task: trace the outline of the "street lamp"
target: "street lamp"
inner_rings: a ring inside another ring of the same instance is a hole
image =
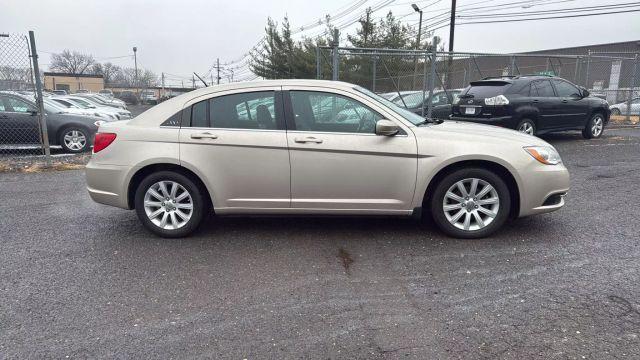
[[[414,10],[414,11],[419,13],[419,27],[416,41],[416,45],[415,47],[417,51],[420,46],[421,40],[421,35],[422,21],[423,11],[414,3],[411,5]],[[418,70],[417,55],[414,60],[414,71],[413,84],[413,88],[415,91],[417,80],[417,74]]]
[[[138,95],[139,91],[138,86],[139,82],[138,81],[138,77],[137,58],[137,47],[134,46],[133,49],[134,56],[135,74],[135,79],[134,79],[136,91],[136,95]]]

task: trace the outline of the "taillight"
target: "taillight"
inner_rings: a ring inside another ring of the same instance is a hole
[[[93,153],[97,153],[102,150],[109,146],[116,138],[117,135],[114,133],[96,133],[95,136],[94,140]]]

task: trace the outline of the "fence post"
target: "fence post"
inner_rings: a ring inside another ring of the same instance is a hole
[[[578,80],[579,72],[579,66],[581,61],[581,57],[577,55],[576,60],[576,61],[574,73],[574,82],[575,84],[579,84],[579,78]]]
[[[427,81],[428,77],[427,70],[427,62],[429,58],[429,52],[425,49],[424,56],[423,76],[422,95],[422,100],[421,115],[424,119],[425,115],[425,106],[424,106],[426,98]]]
[[[321,50],[319,46],[316,46],[316,79],[320,79],[322,78],[321,65],[322,67],[321,60],[321,53],[320,55]]]
[[[373,62],[372,67],[372,91],[374,92],[376,91],[376,87],[377,67],[377,53],[374,52],[373,58],[372,61]]]
[[[338,29],[334,29],[334,34],[332,46],[333,46],[333,52],[332,57],[333,67],[332,80],[337,81],[339,78],[339,31]]]
[[[627,123],[630,123],[631,112],[632,100],[634,96],[634,93],[636,85],[636,81],[638,65],[638,54],[636,53],[634,57],[633,69],[630,86],[630,90],[627,101],[627,110],[626,119]]]
[[[515,75],[515,57],[513,54],[510,58],[510,75],[513,76]]]
[[[587,61],[586,67],[585,84],[585,88],[589,89],[589,77],[591,58],[591,50],[588,50]]]
[[[431,65],[429,83],[429,90],[428,105],[428,109],[427,118],[432,118],[432,113],[433,107],[432,100],[433,92],[435,84],[435,78],[437,62],[437,45],[440,39],[436,36],[433,37],[432,44]]]
[[[29,30],[29,36],[34,73],[36,88],[36,95],[37,93],[36,101],[38,108],[39,116],[38,114],[40,129],[41,127],[42,140],[45,154],[45,158],[47,166],[51,166],[51,161],[50,146],[48,136],[48,132],[44,110],[42,90],[42,83],[40,78],[40,74],[34,32]]]

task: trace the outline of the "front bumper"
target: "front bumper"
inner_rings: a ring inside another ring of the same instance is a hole
[[[526,169],[520,169],[521,178],[520,205],[520,217],[550,212],[557,210],[563,207],[565,203],[565,196],[568,192],[570,187],[570,176],[568,171],[564,165],[551,165],[534,164]]]

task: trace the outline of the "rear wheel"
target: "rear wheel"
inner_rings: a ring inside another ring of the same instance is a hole
[[[595,113],[588,122],[586,126],[582,131],[583,137],[587,139],[598,138],[602,136],[604,129],[604,116],[599,113]]]
[[[535,124],[534,124],[532,120],[528,119],[523,119],[518,125],[516,129],[520,132],[522,132],[530,135],[535,136],[536,130]]]
[[[147,176],[138,186],[135,196],[135,204],[136,212],[145,227],[155,234],[164,237],[172,238],[187,236],[196,230],[202,221],[206,207],[206,203],[201,190],[192,180],[182,174],[170,171],[161,171]]]
[[[65,152],[72,153],[80,153],[88,150],[91,144],[90,140],[89,133],[86,129],[79,127],[67,127],[60,132],[59,142]]]
[[[434,221],[443,232],[450,236],[458,238],[482,238],[490,235],[500,228],[507,219],[510,211],[510,194],[507,186],[501,178],[491,171],[480,168],[470,168],[456,171],[446,176],[437,186],[431,199],[430,208]]]

